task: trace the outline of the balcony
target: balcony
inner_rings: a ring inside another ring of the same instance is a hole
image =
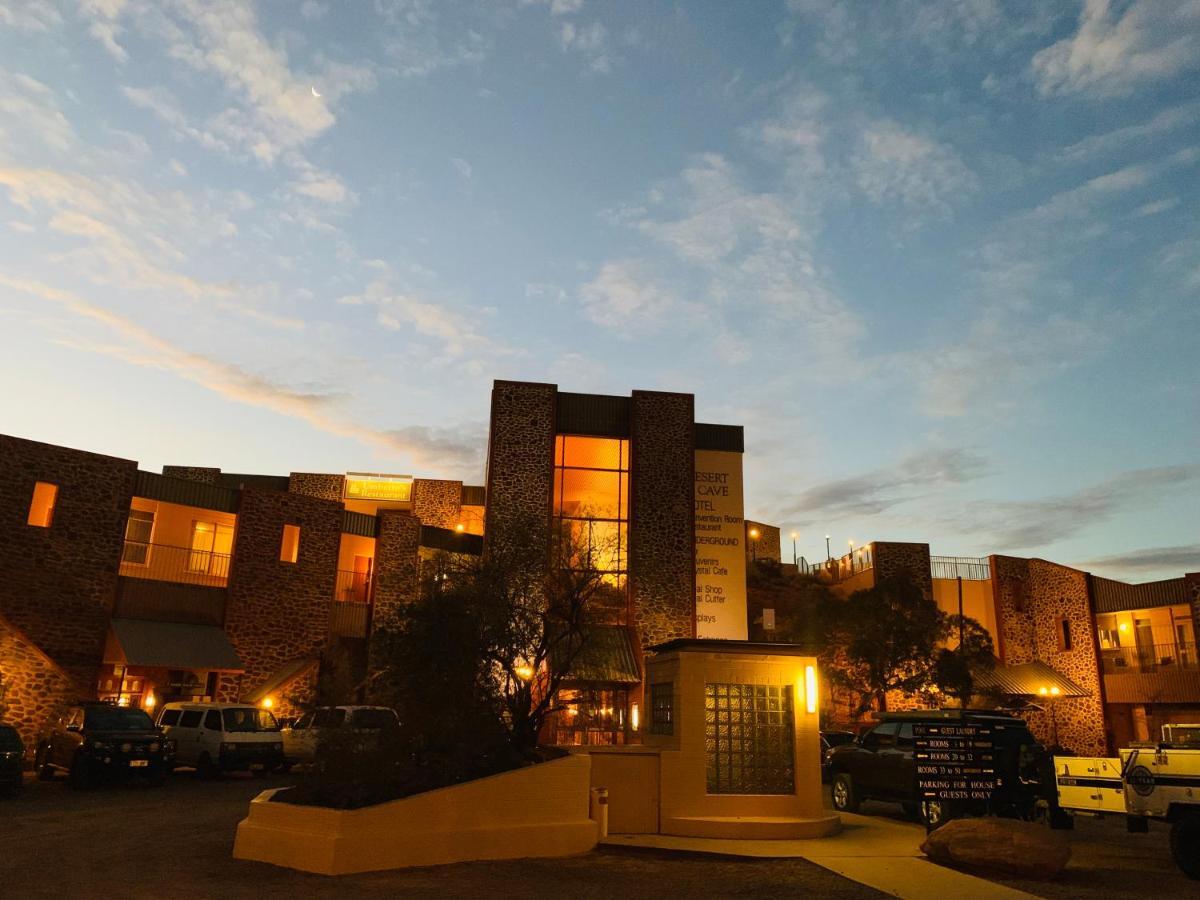
[[[1197,646],[1193,643],[1178,644],[1173,643],[1109,649],[1101,650],[1103,672],[1107,674],[1144,674],[1185,670],[1200,670],[1200,658],[1197,654]]]
[[[331,633],[344,637],[365,638],[367,634],[370,611],[371,589],[371,574],[366,572],[338,571],[335,583],[334,602],[331,607],[330,624]]]
[[[225,587],[228,580],[231,556],[227,554],[181,547],[125,541],[120,568],[120,575],[133,579],[161,581],[207,587]]]
[[[966,580],[986,581],[990,579],[990,566],[988,558],[959,557],[945,556],[930,556],[932,578],[951,580],[959,578]]]
[[[1121,648],[1102,650],[1101,656],[1106,702],[1111,703],[1200,703],[1200,657],[1195,643],[1145,645],[1140,648]]]

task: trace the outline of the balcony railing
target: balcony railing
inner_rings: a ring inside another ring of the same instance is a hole
[[[990,566],[987,558],[978,558],[943,556],[930,556],[932,578],[939,579],[955,579],[960,577],[965,580],[974,580],[985,581],[990,579]]]
[[[798,561],[798,569],[803,574],[811,574],[822,580],[839,582],[874,567],[873,547],[870,545],[857,549],[838,558],[812,563],[803,558]]]
[[[358,603],[365,604],[370,601],[371,573],[359,572],[338,570],[335,585],[335,600],[339,602]]]
[[[226,586],[230,569],[230,554],[165,545],[125,541],[119,573],[125,577],[217,587]]]
[[[1200,670],[1200,657],[1195,643],[1176,644],[1172,643],[1106,649],[1101,651],[1103,671],[1107,674],[1127,674],[1165,672],[1183,670]]]

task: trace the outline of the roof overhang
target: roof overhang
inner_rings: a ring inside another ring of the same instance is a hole
[[[115,618],[111,620],[103,661],[112,664],[185,670],[211,670],[239,672],[244,670],[244,665],[222,628],[207,625]]]

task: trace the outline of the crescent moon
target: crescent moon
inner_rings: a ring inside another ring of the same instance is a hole
[[[310,86],[310,90],[314,98],[321,98],[322,94],[319,93],[314,86]]]

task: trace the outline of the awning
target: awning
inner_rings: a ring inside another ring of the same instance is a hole
[[[113,618],[110,623],[110,633],[105,648],[104,663],[186,670],[244,671],[244,665],[222,628],[205,625]]]
[[[629,630],[622,626],[595,625],[588,628],[584,646],[576,658],[567,677],[572,681],[582,681],[627,684],[636,684],[642,680]]]
[[[242,701],[257,704],[270,695],[280,690],[301,676],[306,674],[319,664],[319,659],[306,657],[293,660],[273,672],[257,687],[242,696]]]
[[[1088,692],[1043,662],[1034,661],[1015,665],[997,665],[993,671],[978,676],[975,680],[975,690],[980,693],[991,692],[1010,696],[1071,698],[1090,696]]]

